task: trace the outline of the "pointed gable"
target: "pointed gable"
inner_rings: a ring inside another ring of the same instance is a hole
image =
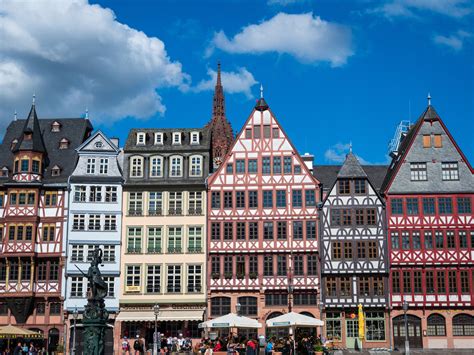
[[[346,158],[337,176],[339,178],[367,178],[367,176],[365,172],[361,166],[356,156],[351,152],[347,154]]]
[[[93,151],[98,152],[109,152],[114,153],[118,152],[118,149],[112,141],[99,130],[93,134],[79,147],[77,149],[78,152],[89,151],[89,152]]]
[[[21,151],[32,151],[42,153],[46,152],[41,130],[35,108],[35,104],[33,104],[30,110],[28,117],[25,122],[23,129],[22,134],[19,138],[18,143],[15,145],[14,152]]]

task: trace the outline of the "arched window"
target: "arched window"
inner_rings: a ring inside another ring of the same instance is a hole
[[[190,157],[189,174],[191,176],[195,177],[202,176],[202,163],[203,159],[202,156],[198,155],[194,155]]]
[[[309,312],[304,311],[299,313],[302,315],[307,316],[313,318],[315,318],[313,314]]]
[[[163,176],[163,158],[160,156],[152,156],[150,159],[150,177],[159,177]]]
[[[453,335],[456,336],[474,336],[474,317],[470,315],[466,314],[461,314],[454,316],[452,321],[453,329]]]
[[[268,339],[274,336],[278,339],[289,335],[289,328],[273,328],[267,327],[266,330],[266,335],[267,339]],[[284,314],[280,312],[273,312],[268,315],[268,316],[266,320],[269,320],[280,316]]]
[[[430,336],[446,336],[446,324],[445,319],[442,315],[438,314],[431,314],[427,319],[427,335]]]
[[[143,157],[139,156],[132,156],[130,159],[130,177],[143,177]]]
[[[240,310],[240,314],[244,316],[258,316],[257,298],[248,296],[246,297],[240,297],[238,298],[238,302],[241,306]]]
[[[231,301],[230,297],[215,297],[211,298],[211,316],[214,317],[222,316],[231,312]]]
[[[182,176],[183,168],[182,170],[183,161],[183,157],[181,156],[171,156],[170,159],[170,171],[169,176],[172,177],[180,177]]]

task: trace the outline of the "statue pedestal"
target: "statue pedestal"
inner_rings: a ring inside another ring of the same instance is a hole
[[[109,316],[108,312],[105,308],[103,300],[89,300],[85,308],[83,321],[84,331],[84,353],[91,355],[104,355],[105,347],[105,334],[107,326],[107,321]]]

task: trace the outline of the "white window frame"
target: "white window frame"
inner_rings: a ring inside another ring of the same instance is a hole
[[[117,231],[117,216],[115,215],[110,215],[106,214],[104,217],[104,231]]]
[[[74,202],[86,202],[87,198],[87,186],[83,185],[77,185],[75,186],[74,187]]]
[[[115,249],[115,245],[104,245],[103,248],[103,262],[114,263],[116,260]]]
[[[178,155],[172,155],[174,156],[170,156],[169,171],[169,176],[172,177],[182,177],[183,175],[183,157]]]
[[[143,192],[129,192],[128,197],[128,206],[127,213],[130,215],[142,215],[143,213],[143,203],[144,199],[143,196]]]
[[[88,230],[91,231],[100,231],[101,229],[101,215],[99,214],[90,214],[88,217]]]
[[[85,214],[74,214],[73,217],[73,223],[72,230],[75,231],[84,231],[85,229]]]
[[[189,215],[201,215],[203,212],[203,192],[199,191],[191,191],[189,192],[188,203],[189,207],[188,211]]]
[[[196,145],[200,144],[199,133],[199,132],[194,131],[190,133],[191,140],[190,138],[190,140],[192,145]]]
[[[126,264],[125,267],[125,290],[127,292],[131,292],[126,289],[131,286],[140,288],[141,286],[141,265],[137,264]],[[130,280],[130,285],[129,283]]]
[[[200,155],[193,155],[189,157],[189,176],[194,177],[198,177],[202,176],[203,168],[203,157]]]
[[[163,228],[160,226],[149,226],[147,229],[147,252],[150,253],[156,253],[161,252],[162,248],[162,244]]]
[[[410,177],[411,181],[427,181],[427,163],[425,162],[417,162],[415,163],[410,163]]]
[[[164,161],[162,156],[156,155],[150,157],[150,164],[149,162],[150,168],[150,173],[149,171],[150,177],[162,177],[163,175],[163,169],[164,165],[163,163]]]
[[[102,186],[98,185],[91,185],[93,186],[89,186],[89,202],[102,202]]]
[[[100,158],[99,161],[99,174],[106,175],[104,174],[108,174],[108,169],[109,159],[107,158]]]
[[[117,198],[118,198],[117,194],[117,190],[118,190],[116,186],[106,186],[105,189],[105,198],[104,202],[110,203],[114,203],[117,202]]]
[[[130,177],[143,177],[144,168],[143,163],[144,165],[144,158],[141,156],[131,156],[129,162],[130,160]]]
[[[169,192],[168,199],[168,208],[169,212],[171,210],[175,212],[173,213],[168,213],[171,215],[178,215],[182,214],[183,204],[183,192],[179,191],[180,192]]]
[[[103,279],[104,281],[107,285],[108,289],[107,298],[111,298],[115,297],[115,277],[113,276],[104,276]]]
[[[166,250],[170,253],[182,253],[183,251],[183,228],[180,226],[170,226],[172,227],[168,227],[168,250]]]
[[[130,252],[129,249],[132,248],[136,251],[133,252],[141,253],[142,251],[143,227],[128,227],[127,230],[127,252]]]
[[[203,269],[202,264],[187,264],[187,293],[198,293],[202,292],[202,271]],[[196,270],[199,268],[199,271]]]
[[[83,262],[84,260],[84,245],[72,245],[71,250],[71,261],[78,262]]]
[[[163,133],[161,132],[156,132],[154,135],[154,144],[157,145],[163,145],[164,143],[163,137]]]
[[[145,293],[150,294],[156,294],[161,292],[161,286],[162,282],[161,277],[161,264],[147,264],[146,267],[146,284]],[[151,280],[152,282],[152,286],[158,288],[158,290],[150,291],[148,291],[149,281]],[[152,270],[151,274],[150,271],[150,267]]]
[[[172,144],[175,145],[180,145],[181,143],[181,132],[173,132],[172,135]]]
[[[163,211],[163,192],[157,191],[150,191],[148,194],[148,214],[151,215],[162,215]]]
[[[167,286],[167,290],[166,288],[167,293],[182,293],[182,270],[183,268],[181,264],[168,264],[166,266],[167,278],[166,276]],[[177,280],[179,280],[179,290],[175,291],[175,290],[170,291],[169,288],[173,283],[173,286],[178,284]],[[172,282],[170,282],[170,277],[172,277]],[[172,268],[173,270],[170,269]]]
[[[82,276],[72,276],[71,279],[71,286],[70,297],[73,298],[83,298],[84,296],[84,280]]]
[[[459,179],[459,166],[458,162],[442,162],[442,180],[445,181],[458,181]]]
[[[137,138],[136,145],[145,145],[146,143],[146,133],[144,132],[138,132],[137,134]]]
[[[96,158],[87,158],[86,173],[87,174],[95,174],[96,164]]]
[[[203,227],[201,226],[189,226],[188,229],[188,252],[193,253],[198,253],[202,252],[203,234]]]

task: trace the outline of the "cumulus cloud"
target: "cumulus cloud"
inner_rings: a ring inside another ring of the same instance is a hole
[[[172,87],[184,90],[188,88],[190,79],[178,61],[173,61],[167,54],[164,43],[156,37],[149,37],[144,33],[117,21],[113,12],[98,5],[91,5],[85,0],[58,0],[24,1],[2,0],[0,4],[0,113],[0,125],[6,125],[15,109],[26,116],[33,92],[37,94],[37,108],[40,116],[77,116],[88,106],[92,119],[110,122],[128,116],[146,118],[158,113],[164,114],[166,108],[157,90]]]
[[[427,11],[455,18],[461,18],[470,14],[473,12],[473,8],[472,3],[468,0],[390,0],[372,10],[372,12],[379,13],[389,18],[400,17],[419,17],[420,12]]]
[[[446,46],[454,50],[454,51],[458,51],[462,50],[465,41],[473,37],[472,33],[460,30],[455,33],[448,36],[440,35],[435,35],[433,38],[434,43],[439,45]]]
[[[333,67],[344,65],[353,53],[351,28],[343,25],[322,20],[319,16],[315,16],[311,13],[297,14],[278,13],[272,19],[244,27],[241,32],[229,39],[223,31],[215,33],[208,55],[215,47],[229,53],[236,53],[259,54],[273,52],[292,55],[301,62],[308,63],[329,62]]]
[[[225,92],[230,94],[237,93],[241,93],[245,94],[248,98],[252,97],[251,93],[251,89],[257,82],[251,72],[249,72],[245,67],[241,67],[235,72],[221,72],[221,79]],[[209,90],[213,90],[216,82],[217,76],[217,72],[209,68],[207,72],[209,79],[200,81],[194,89],[197,92]]]
[[[345,160],[347,154],[349,153],[351,144],[349,143],[340,143],[340,142],[330,147],[330,148],[325,151],[324,156],[327,162],[336,163],[342,164]],[[361,157],[355,154],[361,165],[369,165],[372,164]]]

